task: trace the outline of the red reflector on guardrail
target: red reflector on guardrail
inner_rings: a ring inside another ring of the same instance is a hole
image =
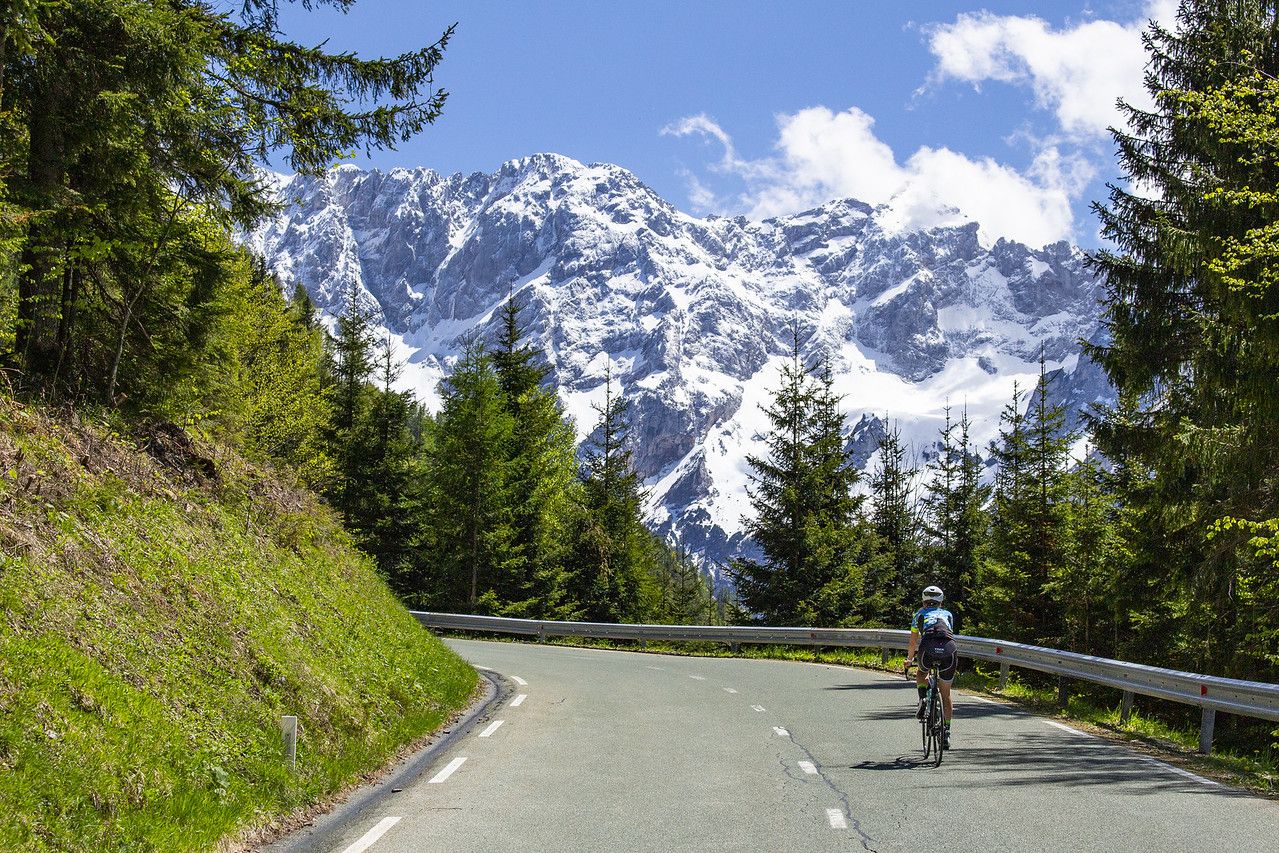
[[[997,646],[995,650],[996,655],[997,654],[1002,654],[1003,651],[1002,648]]]
[[[1206,685],[1201,685],[1200,689],[1201,691],[1201,696],[1207,696],[1208,693],[1208,689]]]

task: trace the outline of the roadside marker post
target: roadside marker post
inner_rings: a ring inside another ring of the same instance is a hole
[[[296,715],[287,715],[281,717],[281,728],[285,758],[287,764],[291,770],[296,767],[296,750],[298,725]]]

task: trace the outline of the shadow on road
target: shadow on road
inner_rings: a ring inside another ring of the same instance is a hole
[[[820,689],[828,691],[865,690],[899,690],[905,688],[915,688],[915,683],[903,681],[899,682],[887,682],[883,681],[870,683],[853,683],[827,686]]]
[[[988,732],[972,733],[973,741],[965,740],[965,734],[957,724],[956,733],[958,741],[954,750],[947,751],[943,766],[928,776],[928,785],[961,785],[967,788],[1013,788],[1045,785],[1074,787],[1105,786],[1126,794],[1145,796],[1172,792],[1231,797],[1251,797],[1249,793],[1222,786],[1211,786],[1180,776],[1150,760],[1104,742],[1062,737],[1051,732],[1013,731],[992,735]],[[932,766],[924,763],[921,752],[893,758],[875,757],[846,765],[850,771],[912,770]],[[902,738],[918,737],[904,720]],[[824,766],[838,766],[844,762],[831,761]]]

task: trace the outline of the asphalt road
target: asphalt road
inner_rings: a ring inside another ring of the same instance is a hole
[[[1220,786],[1056,723],[974,697],[957,696],[953,748],[937,770],[923,763],[912,686],[899,677],[823,665],[770,661],[686,658],[518,644],[450,641],[467,660],[505,676],[512,692],[412,784],[386,798],[319,848],[344,853],[405,853],[409,851],[816,850],[1087,851],[1276,850],[1279,837],[1279,804]]]

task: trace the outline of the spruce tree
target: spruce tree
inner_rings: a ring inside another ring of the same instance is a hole
[[[503,308],[503,323],[492,356],[505,410],[512,425],[506,457],[511,533],[510,571],[501,590],[502,613],[516,617],[545,618],[563,614],[566,577],[564,566],[573,508],[579,501],[574,426],[566,417],[553,388],[545,386],[549,368],[538,362],[537,352],[525,342],[516,301],[510,296]]]
[[[1129,183],[1112,187],[1108,205],[1096,206],[1104,235],[1117,248],[1095,254],[1093,264],[1106,280],[1105,319],[1110,341],[1089,349],[1117,388],[1119,403],[1097,413],[1091,426],[1101,452],[1134,476],[1123,479],[1122,504],[1141,522],[1132,569],[1157,596],[1144,604],[1167,613],[1167,631],[1143,652],[1146,658],[1203,671],[1243,674],[1257,665],[1245,638],[1254,619],[1269,616],[1240,603],[1241,578],[1258,573],[1245,528],[1230,526],[1210,542],[1207,536],[1221,517],[1255,518],[1276,513],[1279,466],[1279,335],[1272,320],[1279,310],[1270,244],[1276,208],[1271,190],[1279,183],[1279,162],[1264,130],[1274,125],[1276,89],[1269,83],[1279,76],[1279,40],[1275,5],[1261,0],[1216,0],[1181,4],[1174,29],[1153,24],[1146,36],[1148,89],[1154,100],[1153,109],[1124,108],[1130,130],[1114,132],[1120,163]]]
[[[1050,580],[1062,572],[1069,544],[1066,509],[1066,484],[1071,436],[1065,429],[1065,410],[1051,399],[1052,378],[1041,358],[1040,375],[1027,416],[1020,411],[1023,395],[1017,387],[1001,418],[1002,430],[991,450],[999,466],[994,491],[992,531],[985,574],[984,593],[985,623],[989,630],[1015,640],[1050,645],[1063,641],[1060,602],[1053,600]]]
[[[584,446],[582,505],[573,531],[567,583],[572,601],[581,609],[583,617],[591,621],[620,622],[636,621],[647,616],[646,604],[654,599],[651,568],[651,536],[642,523],[643,490],[633,466],[626,400],[614,390],[611,373],[606,373],[603,404],[594,407],[601,418]]]
[[[480,343],[471,340],[440,387],[442,406],[435,425],[428,464],[431,487],[431,525],[439,580],[421,595],[443,609],[494,612],[502,608],[498,590],[505,586],[512,556],[508,487],[507,452],[513,427],[512,418],[505,409],[500,386],[492,361]]]
[[[749,494],[756,516],[746,519],[746,528],[763,553],[763,560],[737,558],[729,567],[742,606],[756,618],[770,624],[833,625],[855,622],[864,574],[877,558],[875,535],[861,514],[862,497],[853,493],[859,477],[843,435],[844,420],[832,384],[828,364],[818,376],[802,364],[796,333],[790,360],[782,365],[781,383],[765,413],[772,427],[766,438],[768,455],[747,457],[752,470]]]
[[[900,623],[909,612],[921,585],[923,567],[915,484],[917,471],[907,463],[907,449],[901,441],[899,424],[892,423],[878,444],[879,457],[870,482],[871,521],[884,551],[884,557],[865,578],[860,612],[864,620],[870,623],[890,625]]]
[[[929,539],[926,573],[920,580],[940,585],[946,593],[948,606],[960,624],[966,624],[979,587],[979,551],[988,535],[985,508],[991,490],[981,483],[980,461],[969,439],[970,422],[965,409],[957,423],[951,419],[951,409],[947,405],[938,454],[929,465],[930,478],[925,485],[922,526]]]
[[[433,44],[396,58],[370,60],[286,41],[278,30],[278,0],[246,0],[230,13],[202,0],[142,3],[125,0],[25,1],[6,10],[2,75],[5,113],[0,200],[22,224],[13,350],[7,356],[25,390],[49,396],[91,397],[165,415],[166,394],[190,384],[207,356],[212,310],[237,252],[228,234],[256,223],[274,205],[260,166],[277,150],[294,170],[317,175],[351,148],[384,148],[411,137],[439,115],[446,96],[432,81],[452,29]],[[302,4],[348,8],[351,0],[318,0]]]

